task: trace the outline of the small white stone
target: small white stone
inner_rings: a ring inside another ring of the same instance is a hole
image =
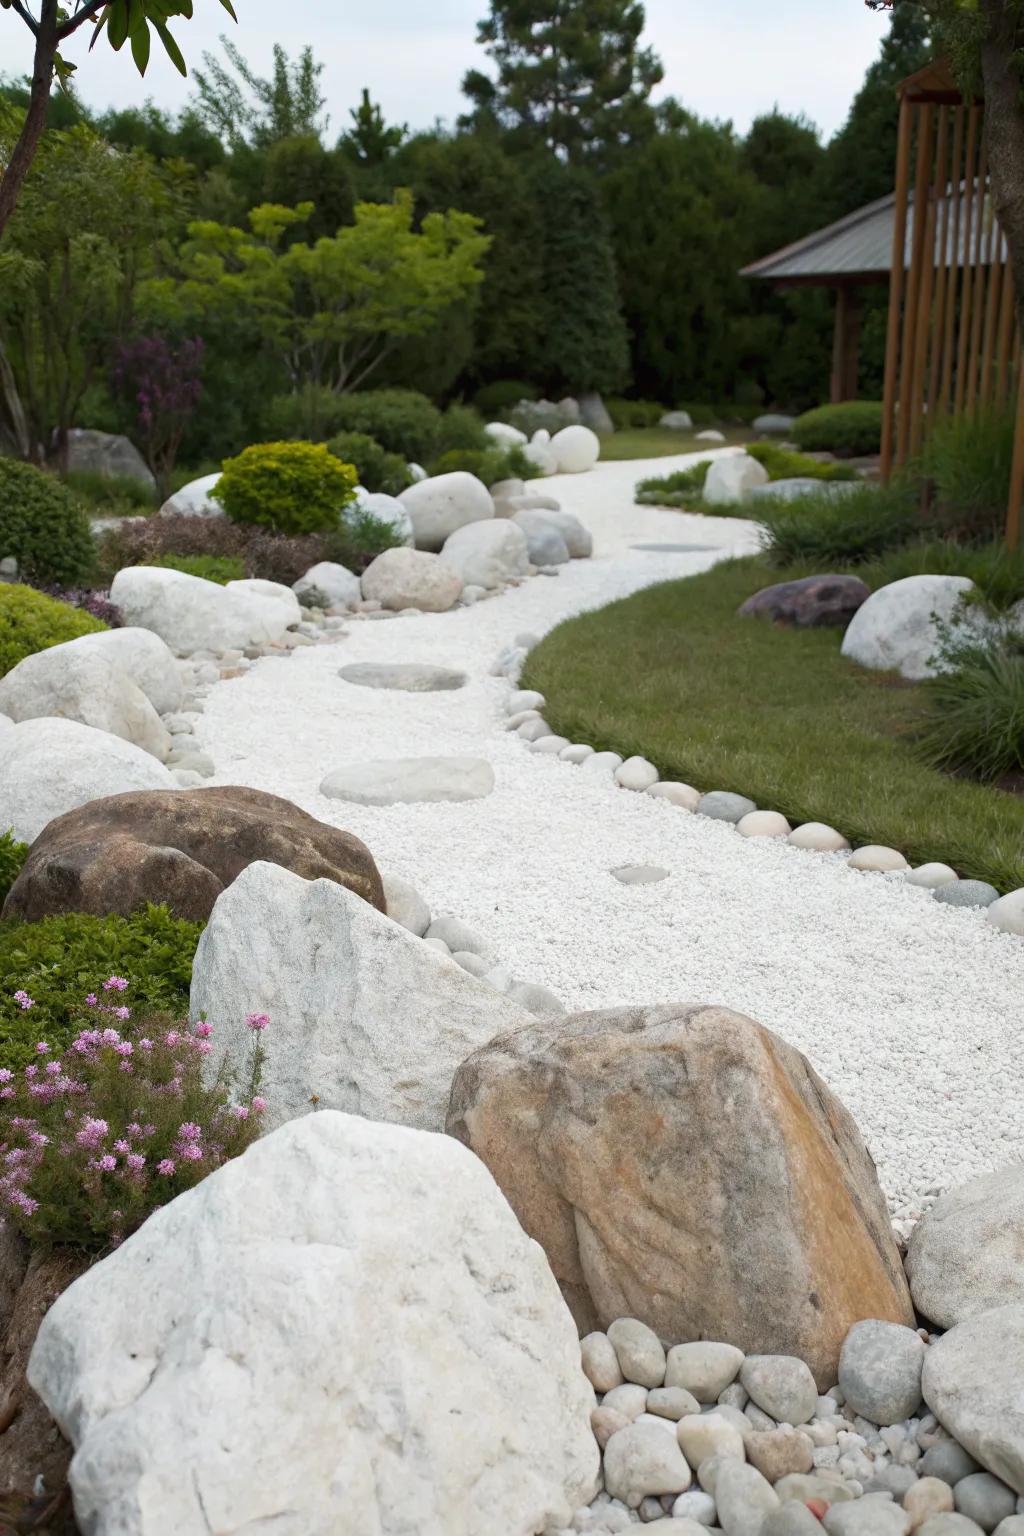
[[[746,1458],[742,1433],[720,1412],[689,1416],[679,1421],[676,1427],[679,1443],[688,1462],[696,1467],[713,1456],[730,1456],[743,1462]]]
[[[629,790],[643,791],[648,789],[658,781],[657,768],[643,757],[633,756],[624,761],[616,770],[614,776],[620,786]]]
[[[516,690],[511,693],[506,702],[506,713],[513,714],[525,710],[542,710],[546,703],[545,695],[533,690]]]
[[[885,872],[902,871],[908,869],[908,863],[904,856],[896,850],[883,845],[868,845],[855,850],[848,862],[850,868],[864,871]]]
[[[809,822],[800,826],[790,833],[787,840],[791,846],[814,851],[843,851],[850,847],[849,841],[839,832],[826,824],[815,822]]]
[[[653,797],[666,800],[672,805],[692,812],[696,812],[701,796],[701,792],[689,785],[674,781],[660,781],[649,786],[646,792]]]
[[[791,830],[790,823],[781,813],[765,810],[760,810],[746,814],[737,824],[737,831],[745,837],[762,838],[774,838],[788,836]]]
[[[604,1478],[607,1491],[635,1510],[647,1495],[677,1494],[686,1490],[691,1484],[691,1471],[673,1436],[665,1433],[660,1426],[634,1423],[611,1437],[604,1452]]]
[[[919,866],[908,871],[905,877],[906,884],[929,889],[935,889],[958,879],[956,871],[946,864],[933,862]]]
[[[562,749],[559,754],[560,760],[576,764],[580,764],[590,757],[594,755],[594,750],[590,745],[579,743],[581,744],[572,744]]]
[[[623,761],[620,755],[611,751],[594,752],[581,766],[588,772],[592,772],[596,774],[605,774],[610,778]]]
[[[607,1335],[599,1330],[585,1336],[581,1341],[581,1357],[583,1370],[598,1393],[606,1393],[623,1383],[624,1379],[615,1349]]]
[[[1013,891],[993,902],[985,911],[985,919],[991,925],[1007,933],[1024,936],[1024,888]]]
[[[666,1361],[665,1351],[658,1337],[650,1327],[635,1318],[619,1318],[608,1327],[607,1335],[615,1351],[625,1378],[648,1389],[661,1386],[665,1379]]]
[[[647,1396],[647,1389],[635,1383],[627,1382],[622,1385],[615,1387],[605,1394],[601,1404],[602,1408],[612,1409],[621,1414],[631,1421],[635,1419],[646,1410]]]
[[[533,740],[530,745],[533,752],[545,755],[558,756],[564,748],[570,745],[568,739],[563,736],[549,734]]]

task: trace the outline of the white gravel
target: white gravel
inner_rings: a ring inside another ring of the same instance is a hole
[[[573,1011],[640,1002],[714,1001],[750,1014],[802,1049],[855,1116],[871,1148],[895,1216],[915,1216],[928,1192],[1024,1157],[1024,945],[986,925],[982,913],[944,907],[900,877],[849,872],[841,855],[820,855],[739,837],[733,828],[612,785],[611,779],[532,753],[502,726],[509,684],[487,674],[496,654],[523,630],[542,634],[569,614],[604,604],[656,580],[688,575],[757,544],[752,524],[635,507],[630,492],[637,479],[693,460],[601,465],[592,474],[543,482],[595,535],[595,557],[465,610],[352,625],[341,642],[259,662],[245,676],[215,685],[195,731],[217,765],[212,783],[242,783],[278,793],[366,840],[382,869],[412,882],[437,913],[455,913],[483,934],[517,977],[551,987]],[[361,808],[321,798],[317,786],[329,769],[370,758],[449,753],[485,756],[496,770],[496,790],[482,802]],[[424,661],[466,670],[470,685],[456,692],[405,695],[347,685],[336,674],[345,662]],[[671,872],[661,883],[625,886],[609,872],[624,864],[656,864]],[[637,552],[641,542],[693,544],[692,553]]]

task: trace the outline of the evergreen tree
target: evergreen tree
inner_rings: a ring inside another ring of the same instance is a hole
[[[572,159],[599,158],[651,127],[650,91],[662,79],[662,67],[652,50],[639,46],[645,18],[643,5],[636,0],[491,0],[491,15],[478,25],[478,38],[497,68],[496,80],[478,70],[467,73],[462,87],[475,106],[475,117],[465,120],[478,126],[492,123],[513,132],[521,142],[540,144]]]
[[[534,175],[534,187],[543,230],[543,286],[539,295],[545,358],[540,377],[554,392],[611,391],[622,387],[629,379],[628,338],[621,305],[611,238],[595,186],[587,173],[552,159]]]
[[[363,88],[359,108],[349,110],[353,126],[340,137],[339,145],[359,167],[374,168],[384,164],[404,142],[408,134],[408,124],[387,126],[380,105],[371,101],[369,89]]]
[[[911,0],[902,0],[893,7],[890,25],[882,41],[878,59],[869,67],[862,87],[855,98],[846,121],[828,147],[823,176],[818,180],[822,199],[822,224],[892,192],[895,172],[899,105],[896,90],[902,80],[925,65],[930,56],[928,15]]]

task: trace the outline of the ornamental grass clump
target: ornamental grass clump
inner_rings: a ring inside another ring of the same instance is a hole
[[[152,1017],[131,1024],[131,1009],[122,999],[130,985],[125,977],[112,975],[80,1004],[84,1025],[62,1053],[56,1053],[45,1038],[35,1044],[35,1059],[20,1072],[0,1068],[0,1213],[36,1247],[68,1246],[95,1253],[119,1244],[154,1211],[240,1153],[256,1138],[266,1102],[258,1093],[264,1060],[262,1035],[270,1020],[263,1014],[248,1015],[251,1045],[245,1076],[234,1095],[223,1077],[210,1087],[203,1082],[203,1062],[211,1051],[212,1025],[204,1021],[178,1024]],[[19,988],[13,999],[26,1014],[35,1006],[31,995]]]

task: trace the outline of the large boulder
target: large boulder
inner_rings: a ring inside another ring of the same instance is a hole
[[[151,754],[107,732],[70,720],[49,717],[29,720],[0,734],[0,829],[13,828],[16,838],[31,844],[52,819],[93,800],[134,790],[174,790],[175,782],[170,771]]]
[[[401,492],[400,499],[410,517],[417,549],[436,552],[440,550],[449,536],[464,525],[494,517],[494,502],[487,488],[478,478],[467,472],[457,471],[422,480]]]
[[[350,523],[354,520],[354,514],[358,513],[361,518],[369,518],[391,530],[396,544],[412,546],[414,542],[413,524],[407,509],[397,497],[381,492],[371,493],[360,487],[356,488],[356,500],[342,513],[345,520]]]
[[[293,589],[281,583],[259,578],[243,578],[226,582],[226,591],[254,597],[276,606],[281,622],[288,628],[300,624],[302,615],[298,598]]]
[[[82,647],[77,639],[26,656],[0,680],[0,710],[17,722],[46,717],[66,718],[107,732],[145,750],[162,761],[171,749],[171,738],[148,697],[115,662],[111,648]]]
[[[443,562],[438,555],[407,548],[391,548],[378,555],[364,571],[361,580],[361,592],[365,599],[379,601],[384,608],[395,611],[413,607],[429,612],[445,612],[453,606],[462,592],[464,580],[452,564]]]
[[[108,659],[144,693],[159,715],[177,712],[181,707],[184,690],[179,664],[167,644],[150,630],[139,627],[123,627],[80,636],[72,643],[82,652],[92,650]]]
[[[64,911],[126,915],[150,903],[165,903],[178,917],[206,922],[219,895],[250,863],[261,861],[281,866],[308,880],[323,878],[344,885],[383,912],[385,905],[381,878],[368,848],[354,836],[315,819],[284,798],[250,788],[230,786],[184,790],[126,793],[90,803],[53,819],[36,841],[29,858],[8,895],[3,914],[30,922]]]
[[[260,1529],[288,1536],[525,1536],[563,1526],[596,1492],[599,1457],[588,1419],[595,1396],[580,1367],[579,1340],[541,1253],[525,1236],[483,1165],[449,1139],[323,1111],[278,1130],[172,1202],[70,1287],[47,1313],[30,1360],[29,1379],[76,1448],[70,1476],[78,1523],[96,1536],[246,1536]]]
[[[758,461],[745,452],[717,458],[710,464],[703,488],[703,501],[710,506],[747,501],[755,488],[768,483],[769,475]]]
[[[118,571],[111,585],[111,600],[121,609],[127,623],[154,631],[179,655],[205,649],[216,651],[272,644],[280,640],[288,628],[280,605],[250,592],[231,592],[217,583],[168,568],[137,566]]]
[[[529,562],[527,536],[514,520],[494,519],[487,522],[474,523],[459,529],[446,540],[439,558],[445,566],[455,571],[465,586],[474,585],[489,589],[499,588],[526,575]]]
[[[552,436],[550,447],[555,459],[559,473],[577,473],[589,471],[597,464],[600,454],[600,440],[594,431],[584,425],[569,425]]]
[[[600,394],[595,391],[580,393],[578,401],[580,423],[599,434],[612,434],[615,430],[613,420]]]
[[[693,422],[690,413],[684,410],[680,409],[667,412],[659,419],[658,425],[663,429],[677,431],[693,431]]]
[[[327,606],[342,608],[354,606],[362,599],[360,578],[340,564],[328,561],[316,564],[294,583],[292,590],[301,601],[308,602],[310,596],[319,596],[326,600]]]
[[[985,1468],[1024,1496],[1024,1396],[1020,1387],[1024,1377],[1024,1306],[1017,1302],[973,1315],[941,1336],[926,1352],[922,1380],[923,1399],[945,1429]]]
[[[226,515],[220,504],[210,494],[221,478],[221,470],[189,482],[165,500],[160,509],[160,516],[182,516],[204,518],[218,518]]]
[[[429,1130],[442,1130],[452,1075],[466,1056],[497,1034],[529,1022],[530,1015],[337,883],[325,880],[306,881],[275,864],[253,863],[218,897],[194,959],[191,996],[192,1017],[205,1013],[220,1023],[207,1064],[214,1077],[225,1057],[232,1068],[242,1068],[248,1053],[247,1013],[268,1013],[274,1026],[266,1032],[265,1094],[271,1125],[306,1114],[314,1097],[323,1106]]]
[[[526,538],[528,557],[531,563],[537,566],[549,566],[567,563],[570,558],[568,547],[559,527],[548,513],[532,510],[515,512],[511,521],[521,529]]]
[[[150,490],[156,490],[155,478],[139,451],[126,436],[89,429],[74,428],[69,430],[67,440],[67,470],[75,472],[93,472],[109,478],[128,478],[144,484]]]
[[[858,578],[846,575],[817,575],[779,583],[763,588],[746,600],[738,610],[739,616],[766,618],[778,623],[798,627],[845,626],[870,595],[870,589]]]
[[[667,1340],[716,1339],[752,1352],[794,1355],[808,1362],[821,1388],[834,1382],[842,1343],[852,1323],[868,1316],[912,1325],[912,1307],[873,1163],[851,1117],[798,1051],[752,1020],[718,1006],[676,1006],[614,1009],[536,1024],[486,1045],[461,1065],[453,1086],[447,1129],[474,1148],[491,1169],[526,1228],[543,1246],[583,1333],[605,1327],[620,1315],[639,1318]]]
[[[976,1314],[1010,1302],[1024,1305],[1024,1165],[1016,1164],[975,1179],[946,1193],[927,1211],[912,1233],[906,1261],[912,1296],[919,1313],[941,1328],[949,1328]]]
[[[579,520],[576,516],[556,508],[543,508],[543,514],[547,521],[554,524],[561,534],[571,559],[588,558],[593,554],[593,538],[590,532]]]
[[[969,633],[977,632],[978,622],[963,600],[976,589],[968,577],[949,575],[918,575],[904,578],[876,590],[856,612],[844,636],[841,649],[843,655],[864,667],[879,670],[896,670],[907,679],[918,680],[937,675],[944,667],[939,652],[944,631],[961,629]]]

